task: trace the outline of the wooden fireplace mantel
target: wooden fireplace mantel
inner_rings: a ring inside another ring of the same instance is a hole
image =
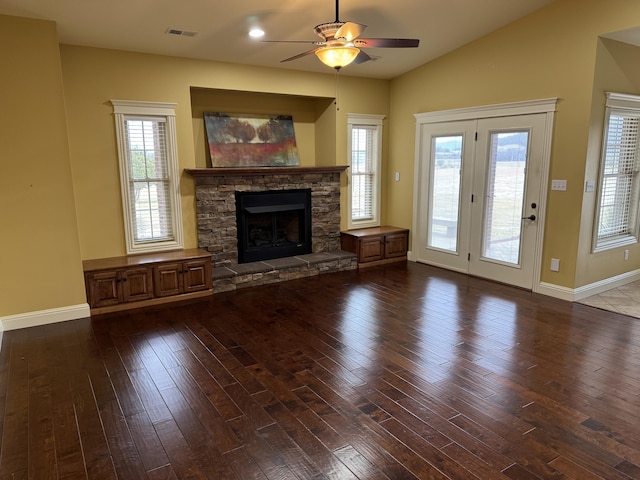
[[[348,166],[331,166],[309,167],[219,167],[207,168],[185,169],[187,173],[194,177],[246,176],[255,176],[309,174],[318,173],[318,174],[342,172],[349,167]]]

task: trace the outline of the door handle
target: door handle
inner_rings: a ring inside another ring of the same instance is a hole
[[[536,216],[534,214],[530,214],[532,215],[526,217],[522,217],[522,219],[524,219],[534,221],[536,220]]]

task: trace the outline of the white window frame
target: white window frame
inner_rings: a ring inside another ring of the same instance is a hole
[[[640,220],[640,209],[638,204],[640,192],[640,177],[639,173],[640,161],[640,131],[638,131],[634,140],[633,151],[635,166],[628,176],[631,183],[631,191],[623,207],[627,209],[625,230],[612,234],[601,231],[601,219],[605,186],[605,181],[610,178],[620,176],[620,173],[607,174],[606,168],[610,150],[609,134],[610,116],[635,117],[640,123],[640,96],[631,95],[608,92],[606,96],[606,105],[603,134],[596,213],[594,224],[593,252],[597,252],[631,244],[638,243]],[[614,161],[612,156],[610,162]]]
[[[347,172],[348,184],[348,197],[347,208],[348,228],[350,229],[380,226],[381,171],[382,147],[382,132],[384,115],[351,114],[347,114],[347,123],[348,129],[347,136],[348,162],[350,167]],[[352,181],[353,175],[353,153],[352,138],[353,130],[359,127],[374,128],[374,133],[375,137],[372,143],[373,154],[372,172],[369,173],[373,175],[371,204],[372,206],[372,218],[359,220],[353,218],[353,192],[354,182]]]
[[[179,183],[175,117],[176,103],[147,102],[116,100],[111,100],[114,110],[120,172],[120,180],[127,254],[138,254],[174,250],[183,248],[183,237]],[[126,121],[131,120],[148,120],[163,122],[165,126],[165,152],[167,165],[170,211],[169,216],[173,235],[169,239],[157,240],[136,240],[135,221],[132,207],[134,200],[131,196],[130,156],[126,138]]]

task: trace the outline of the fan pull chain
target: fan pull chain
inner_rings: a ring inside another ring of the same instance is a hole
[[[339,102],[339,77],[340,69],[336,69],[335,80],[335,99],[336,111],[340,111]]]

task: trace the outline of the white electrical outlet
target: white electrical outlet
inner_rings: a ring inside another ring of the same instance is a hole
[[[552,258],[551,261],[550,270],[556,272],[558,272],[560,267],[560,260],[558,259]]]
[[[624,260],[628,260],[629,258],[629,251],[630,250],[626,249],[624,251]]]

